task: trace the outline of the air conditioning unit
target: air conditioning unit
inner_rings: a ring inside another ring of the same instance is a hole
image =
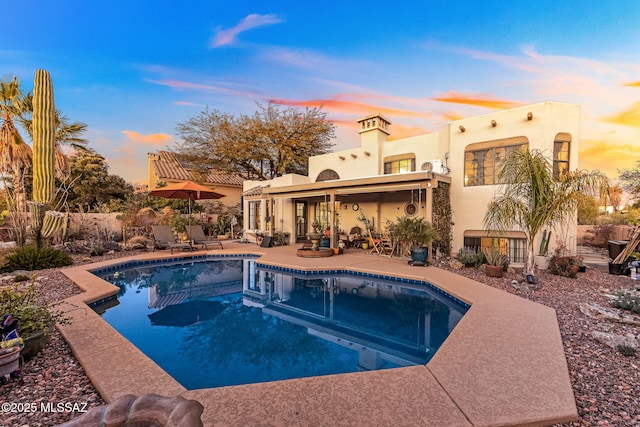
[[[443,165],[442,160],[436,159],[437,160],[432,160],[422,163],[421,168],[422,171],[431,172],[435,173],[442,174],[444,173],[444,169]]]

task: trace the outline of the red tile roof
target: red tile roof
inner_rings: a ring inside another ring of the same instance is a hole
[[[174,153],[166,151],[160,151],[156,154],[156,158],[151,160],[151,164],[158,179],[163,180],[182,180],[180,181],[190,180],[205,184],[209,183],[212,184],[236,186],[242,186],[245,178],[225,171],[210,169],[204,174],[183,166]]]

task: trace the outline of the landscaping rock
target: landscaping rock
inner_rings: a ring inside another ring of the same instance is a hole
[[[515,289],[522,291],[527,291],[536,290],[540,288],[539,284],[529,283],[525,281],[520,282],[516,280],[512,280],[511,282],[511,286]]]
[[[613,308],[604,307],[594,303],[580,303],[579,308],[582,313],[592,318],[635,325],[640,325],[640,317],[632,314],[623,313]]]
[[[454,258],[452,258],[449,263],[449,266],[455,270],[460,270],[464,268],[465,268],[463,264]]]
[[[110,404],[93,408],[79,417],[60,425],[59,427],[99,427],[106,426],[115,427],[138,426],[149,426],[202,427],[201,414],[205,408],[199,402],[179,396],[170,398],[153,394],[149,394],[138,397],[131,395],[123,395]]]
[[[638,349],[638,342],[635,335],[631,334],[623,335],[625,336],[612,333],[602,332],[598,331],[594,331],[593,336],[597,341],[609,346],[610,347],[616,349],[621,346],[628,347],[635,349]]]

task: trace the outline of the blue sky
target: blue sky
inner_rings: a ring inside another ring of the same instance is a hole
[[[640,157],[640,2],[633,0],[599,1],[469,1],[447,2],[423,1],[363,2],[327,1],[313,4],[297,1],[218,1],[154,2],[110,0],[105,2],[21,0],[4,4],[3,34],[0,40],[0,77],[18,76],[26,90],[32,89],[35,70],[42,67],[52,74],[57,107],[72,120],[87,123],[90,146],[106,157],[111,172],[133,183],[144,182],[147,176],[146,153],[164,149],[176,141],[175,126],[207,108],[235,114],[253,114],[257,103],[273,100],[289,106],[321,106],[338,127],[335,149],[355,148],[359,141],[355,120],[378,111],[392,120],[391,135],[396,138],[439,130],[451,120],[541,101],[559,101],[581,104],[581,168],[602,170],[615,179],[618,168],[632,168]]]

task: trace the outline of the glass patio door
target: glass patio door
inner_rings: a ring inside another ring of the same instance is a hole
[[[303,201],[295,201],[295,217],[296,223],[295,242],[302,242],[306,241],[306,235],[308,231],[307,225],[308,223],[308,208],[307,202]]]

